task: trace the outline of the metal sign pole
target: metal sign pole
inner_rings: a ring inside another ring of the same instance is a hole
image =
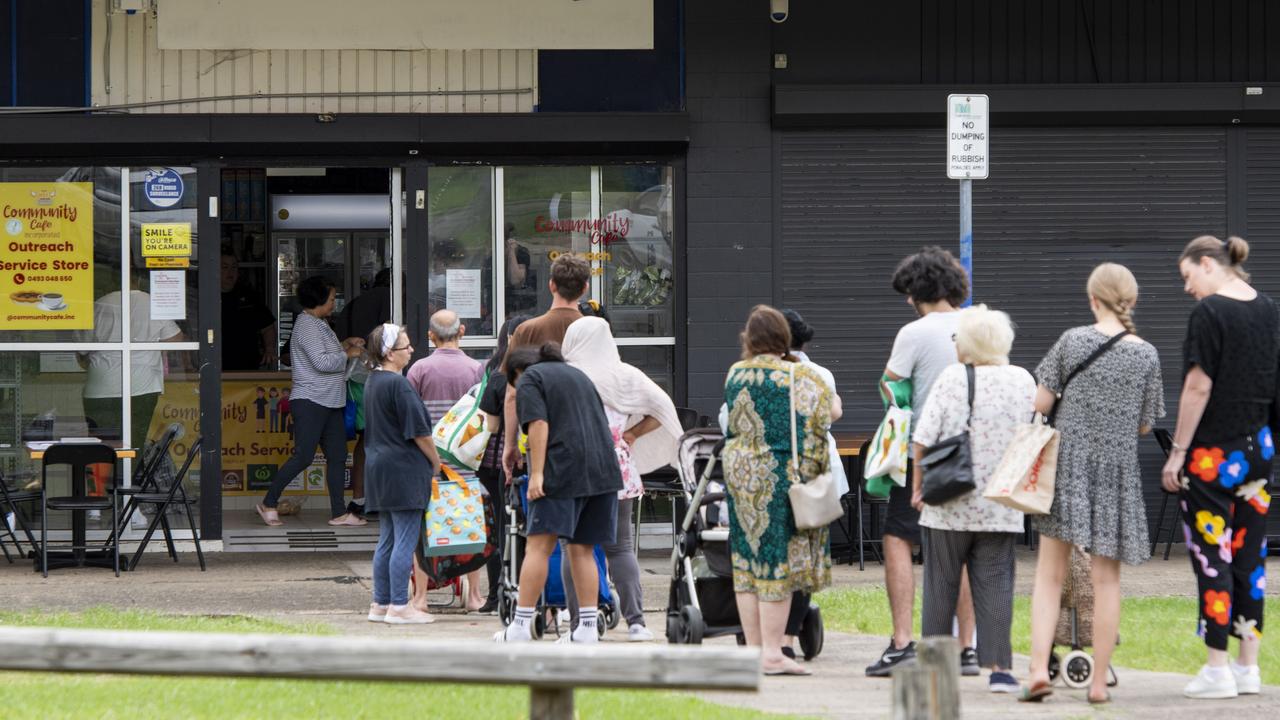
[[[963,178],[959,181],[960,193],[960,232],[959,236],[960,254],[960,261],[969,279],[970,292],[961,307],[967,307],[971,305],[974,294],[974,284],[972,262],[972,242],[973,238],[972,223],[972,180]]]

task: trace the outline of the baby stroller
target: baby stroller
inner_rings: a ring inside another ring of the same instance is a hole
[[[745,641],[737,611],[733,587],[726,494],[718,461],[725,442],[724,435],[714,428],[694,428],[680,438],[678,450],[679,474],[684,495],[678,506],[684,506],[673,520],[677,525],[677,538],[672,553],[672,575],[667,612],[667,640],[674,644],[700,644],[703,639],[736,634],[741,644]],[[824,633],[820,609],[810,602],[807,608],[794,608],[805,613],[798,638],[805,660],[812,659],[822,651]],[[796,593],[792,602],[804,602],[802,594]]]
[[[1051,683],[1060,677],[1069,688],[1087,688],[1096,669],[1094,659],[1084,648],[1092,645],[1094,598],[1091,577],[1091,557],[1079,547],[1072,547],[1069,571],[1064,584],[1061,599],[1061,609],[1048,669]],[[1108,667],[1108,686],[1113,687],[1119,683],[1113,667]],[[1057,652],[1057,645],[1071,647],[1070,651],[1061,659]]]
[[[506,511],[508,515],[507,531],[502,559],[501,587],[498,594],[499,604],[498,612],[501,623],[505,627],[513,621],[518,598],[519,571],[523,560],[524,540],[526,536],[527,494],[527,476],[520,476],[507,486]],[[532,632],[534,639],[541,639],[549,628],[559,633],[558,623],[548,620],[548,610],[567,609],[567,602],[560,573],[561,552],[557,544],[550,558],[546,585],[536,607]],[[606,630],[615,628],[619,621],[618,601],[608,574],[603,548],[597,545],[594,550],[599,582],[599,611],[602,622],[597,625],[599,635],[603,637]]]

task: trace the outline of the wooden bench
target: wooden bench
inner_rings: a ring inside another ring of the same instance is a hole
[[[7,670],[196,676],[502,684],[530,686],[530,720],[573,720],[575,687],[648,689],[759,690],[759,651],[735,646],[690,648],[655,644],[642,647],[608,644],[577,646],[540,642],[505,645],[482,641],[441,641],[330,636],[149,632],[38,628],[0,628],[0,669]]]

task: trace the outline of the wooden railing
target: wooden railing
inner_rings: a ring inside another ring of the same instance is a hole
[[[573,690],[581,687],[646,689],[757,690],[760,682],[759,651],[735,647],[703,647],[595,645],[558,645],[542,642],[514,644],[338,636],[183,633],[34,628],[0,628],[0,670],[194,676],[504,684],[530,687],[530,720],[572,720],[574,703]]]

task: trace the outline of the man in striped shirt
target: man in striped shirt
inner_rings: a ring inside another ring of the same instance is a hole
[[[466,355],[460,348],[460,342],[466,330],[456,312],[443,308],[430,317],[428,338],[434,348],[429,356],[413,364],[407,374],[408,381],[425,403],[432,424],[434,427],[461,397],[482,379],[484,368],[482,363]],[[466,606],[471,611],[479,609],[484,603],[479,582],[481,571],[477,570],[468,574],[469,590]],[[466,480],[474,479],[475,473],[470,468],[451,466],[449,466]],[[421,602],[425,604],[426,578],[420,576],[415,586],[421,592]]]

